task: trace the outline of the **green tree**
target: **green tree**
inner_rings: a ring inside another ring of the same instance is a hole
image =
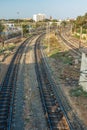
[[[25,24],[26,25],[22,25],[23,30],[23,34],[25,34],[29,32],[29,26]]]
[[[62,21],[61,24],[64,28],[67,24],[67,22],[66,21]]]
[[[4,25],[0,22],[0,42],[2,42],[2,46],[4,47],[4,35],[2,33],[4,29]]]
[[[0,24],[0,37],[4,29],[4,25],[2,25],[1,21]]]

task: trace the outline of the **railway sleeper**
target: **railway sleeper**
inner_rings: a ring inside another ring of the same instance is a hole
[[[7,130],[7,124],[5,125],[2,124],[0,127],[0,130]]]
[[[54,111],[56,110],[51,110],[53,109],[47,111],[49,112],[47,113],[52,114],[59,115],[61,113]]]
[[[12,87],[13,86],[9,87],[2,87],[2,90],[0,91],[11,91]]]
[[[7,126],[7,119],[3,119],[5,120],[0,120],[0,126]]]
[[[45,99],[46,101],[46,103],[50,104],[48,103],[54,104],[55,103],[54,100],[53,100],[49,98]]]
[[[1,95],[0,96],[0,100],[5,99],[6,99],[10,98],[11,94],[9,93]]]
[[[57,116],[56,114],[51,114],[53,113],[49,114],[50,119],[54,119],[58,117]]]
[[[9,97],[7,98],[1,98],[0,100],[0,104],[5,103],[6,103],[10,102],[10,98]]]
[[[0,117],[3,116],[7,116],[7,111],[2,111],[4,112],[0,113]]]
[[[9,91],[1,93],[4,94],[1,96],[9,97],[7,96],[11,97],[12,95],[12,91]]]
[[[0,108],[4,107],[8,107],[10,105],[8,104],[0,104]]]
[[[9,109],[5,107],[0,109],[0,114],[6,112],[10,111],[9,110]]]
[[[51,97],[50,97],[46,99],[46,101],[53,102],[55,101],[55,99]]]
[[[69,130],[69,128],[67,127],[59,126],[61,127],[57,126],[58,130]]]
[[[43,92],[46,94],[48,94],[50,92],[46,89],[45,91],[43,88]]]
[[[48,104],[47,102],[47,108],[48,110],[52,110],[53,105],[52,104]]]
[[[0,126],[0,130],[5,130],[6,127],[4,126]]]
[[[47,107],[51,108],[50,107],[52,108],[53,106],[54,108],[55,104],[54,102],[46,102]]]
[[[49,101],[50,97],[49,93],[45,94],[44,92],[44,96],[46,100],[47,98]]]
[[[4,96],[11,95],[13,93],[10,91],[1,91],[1,95],[2,94],[1,96]]]
[[[51,121],[52,125],[55,125],[59,123],[60,122],[56,119],[52,120]]]
[[[11,88],[12,86],[13,85],[8,85],[4,83],[1,85],[3,90],[3,88]]]
[[[0,120],[7,120],[8,119],[7,115],[1,116],[0,114]]]
[[[59,115],[53,114],[55,115],[49,114],[50,119],[54,120],[57,119],[59,121],[62,119],[63,115]]]
[[[8,84],[9,78],[7,79],[3,82],[2,86],[7,86]]]
[[[59,129],[57,128],[58,122],[58,120],[51,120],[51,123],[53,127],[54,130],[54,128]]]
[[[0,99],[0,105],[3,104],[10,104],[10,100],[12,100],[10,98],[6,99],[8,98],[2,98],[4,99]]]

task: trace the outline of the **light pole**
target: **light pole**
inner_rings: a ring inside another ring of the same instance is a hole
[[[17,12],[18,18],[18,26],[19,24],[19,12]]]
[[[80,28],[80,36],[79,47],[79,51],[81,47],[81,43],[82,31],[82,25]]]
[[[49,26],[49,22],[48,24],[48,53],[50,50],[50,39],[49,35],[50,31]]]
[[[50,50],[50,25],[48,21],[47,26],[47,35],[48,47],[48,53]]]
[[[21,26],[21,37],[23,37],[23,32],[22,23]]]

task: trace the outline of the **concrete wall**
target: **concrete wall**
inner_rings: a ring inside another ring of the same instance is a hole
[[[82,54],[81,67],[80,72],[81,70],[80,74],[79,85],[81,85],[83,88],[83,90],[87,91],[87,54],[83,53]]]

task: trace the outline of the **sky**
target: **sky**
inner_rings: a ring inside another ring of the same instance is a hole
[[[32,18],[33,16],[33,14],[41,13],[46,14],[46,15],[48,19],[51,15],[54,19],[62,19],[71,18],[75,18],[80,15],[84,15],[87,11],[87,0],[0,0],[0,19],[4,19],[2,18],[8,19],[25,18]]]

